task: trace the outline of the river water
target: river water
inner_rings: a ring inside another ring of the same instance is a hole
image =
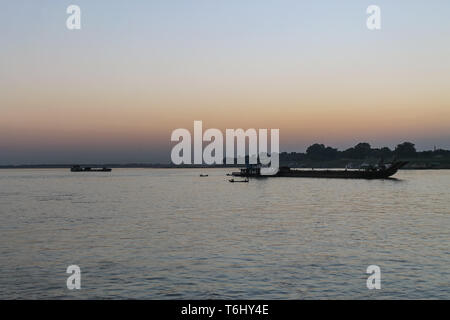
[[[450,170],[402,171],[396,174],[396,180],[347,180],[292,178],[279,178],[252,180],[248,183],[228,183],[226,175],[228,169],[115,169],[110,173],[72,173],[63,169],[0,170],[0,299],[112,299],[414,299],[433,298],[450,299]],[[68,265],[78,265],[81,270],[81,290],[69,290],[66,285]],[[366,285],[368,265],[378,265],[381,270],[381,290],[369,290]],[[208,177],[200,178],[199,173],[208,173]]]

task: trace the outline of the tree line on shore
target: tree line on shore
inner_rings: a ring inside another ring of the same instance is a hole
[[[306,153],[290,152],[292,153],[282,152],[280,155],[281,160],[287,161],[292,160],[302,160],[325,161],[341,159],[358,159],[377,158],[381,159],[402,158],[421,158],[450,157],[450,150],[437,149],[428,151],[417,151],[414,143],[408,142],[404,142],[396,146],[394,151],[387,147],[377,148],[372,148],[370,144],[366,142],[361,142],[354,146],[342,151],[340,151],[336,148],[317,143],[312,145],[307,148]]]

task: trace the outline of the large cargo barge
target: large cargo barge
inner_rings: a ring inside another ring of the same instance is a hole
[[[292,169],[288,167],[280,167],[279,169],[267,168],[256,166],[250,166],[242,169],[238,172],[233,172],[231,176],[248,177],[293,177],[316,178],[330,178],[353,179],[385,179],[394,175],[397,171],[408,163],[407,161],[396,161],[391,164],[372,166],[362,169],[350,170],[352,169],[332,170],[316,170],[312,169],[308,170],[302,169]]]

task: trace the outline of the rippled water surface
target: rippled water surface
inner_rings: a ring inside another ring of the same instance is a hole
[[[450,171],[402,171],[395,176],[399,179],[373,181],[294,178],[273,178],[236,184],[228,183],[225,169],[114,169],[112,173],[71,173],[66,170],[0,170],[0,299],[25,298],[77,298],[200,299],[223,298],[247,299],[408,298],[450,298]],[[69,291],[66,286],[66,268],[73,263],[81,267],[81,290]],[[366,268],[373,264],[380,266],[382,275],[381,290],[368,290],[366,286]],[[198,177],[201,172],[208,173],[209,177]]]

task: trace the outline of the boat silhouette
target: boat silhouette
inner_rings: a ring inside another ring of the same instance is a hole
[[[234,183],[244,183],[249,182],[249,179],[247,178],[243,180],[236,180],[232,178],[233,179],[229,179],[229,182]]]
[[[271,168],[265,168],[258,166],[250,166],[242,169],[238,172],[232,172],[232,175],[238,177],[294,177],[317,178],[330,178],[353,179],[386,179],[394,175],[397,171],[408,163],[407,161],[396,161],[391,164],[376,166],[369,166],[363,169],[355,170],[316,170],[292,169],[288,167],[281,167],[276,170],[267,170]]]
[[[101,168],[83,167],[79,165],[75,165],[71,167],[71,172],[110,172],[113,170],[110,168],[103,167]]]

